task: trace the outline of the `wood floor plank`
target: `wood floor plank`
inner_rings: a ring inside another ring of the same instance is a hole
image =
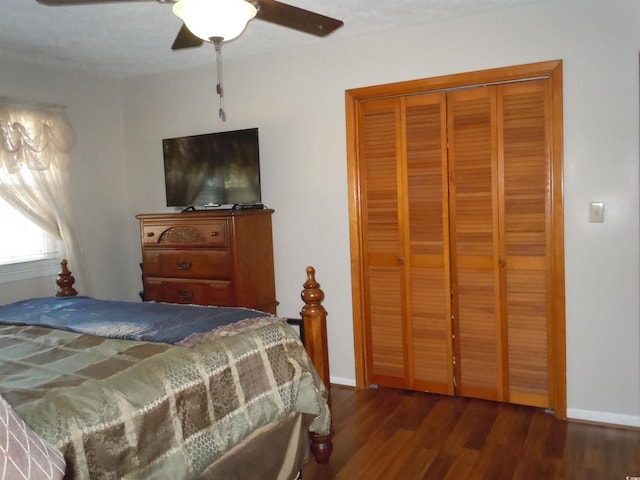
[[[457,424],[450,432],[445,443],[444,448],[451,449],[458,449],[467,448],[473,450],[480,450],[487,440],[487,438],[494,426],[498,413],[499,404],[492,402],[478,403],[480,402],[467,402],[464,406],[464,410]]]
[[[380,478],[389,464],[391,459],[397,455],[411,435],[410,431],[404,430],[397,430],[391,437],[378,437],[370,439],[340,471],[340,478],[351,479],[369,479]],[[375,472],[374,476],[366,472]]]
[[[559,476],[559,461],[554,459],[527,456],[527,457],[518,462],[512,478],[512,480],[548,479],[551,480],[563,478]]]
[[[452,466],[455,461],[455,455],[447,452],[439,452],[431,463],[428,469],[422,477],[422,480],[432,480],[445,479]]]
[[[466,398],[382,388],[359,390],[348,387],[332,386],[332,407],[334,438],[334,449],[330,462],[324,466],[310,461],[303,470],[303,480],[396,480],[433,479],[476,480],[617,480],[640,475],[640,429],[629,429],[558,420],[541,409]]]

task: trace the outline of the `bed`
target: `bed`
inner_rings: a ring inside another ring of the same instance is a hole
[[[310,266],[301,295],[303,302],[300,334],[284,319],[247,309],[97,300],[76,295],[72,275],[64,261],[57,279],[59,289],[56,297],[25,300],[0,307],[0,398],[15,418],[32,437],[35,447],[30,450],[53,461],[48,474],[32,460],[30,467],[44,478],[55,478],[56,456],[62,454],[65,479],[97,478],[102,479],[292,479],[298,477],[303,464],[313,455],[316,461],[326,464],[332,451],[328,385],[329,381],[324,295]]]

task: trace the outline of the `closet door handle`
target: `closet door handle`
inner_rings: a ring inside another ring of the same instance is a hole
[[[404,258],[400,257],[397,260],[397,265],[401,266],[405,264]]]

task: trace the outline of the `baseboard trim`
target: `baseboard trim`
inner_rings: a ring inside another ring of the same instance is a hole
[[[640,427],[640,416],[616,414],[605,412],[593,411],[571,408],[567,408],[567,417],[570,419],[605,424],[634,427]]]
[[[353,379],[341,377],[330,376],[330,380],[331,384],[346,386],[355,387],[356,385],[355,379]]]

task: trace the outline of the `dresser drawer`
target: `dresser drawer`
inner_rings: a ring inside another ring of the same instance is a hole
[[[141,228],[142,241],[143,245],[155,245],[169,247],[191,246],[198,247],[224,247],[228,245],[229,238],[228,223],[224,220],[201,223],[193,223],[189,225],[184,225],[176,224],[172,225],[162,224],[143,224]]]
[[[234,301],[231,281],[196,281],[149,278],[145,280],[145,301],[157,301],[171,303],[226,306],[234,306]]]
[[[230,279],[232,271],[230,253],[226,250],[212,251],[194,250],[164,250],[163,249],[144,249],[143,254],[144,275],[151,277],[190,278],[199,279]]]

